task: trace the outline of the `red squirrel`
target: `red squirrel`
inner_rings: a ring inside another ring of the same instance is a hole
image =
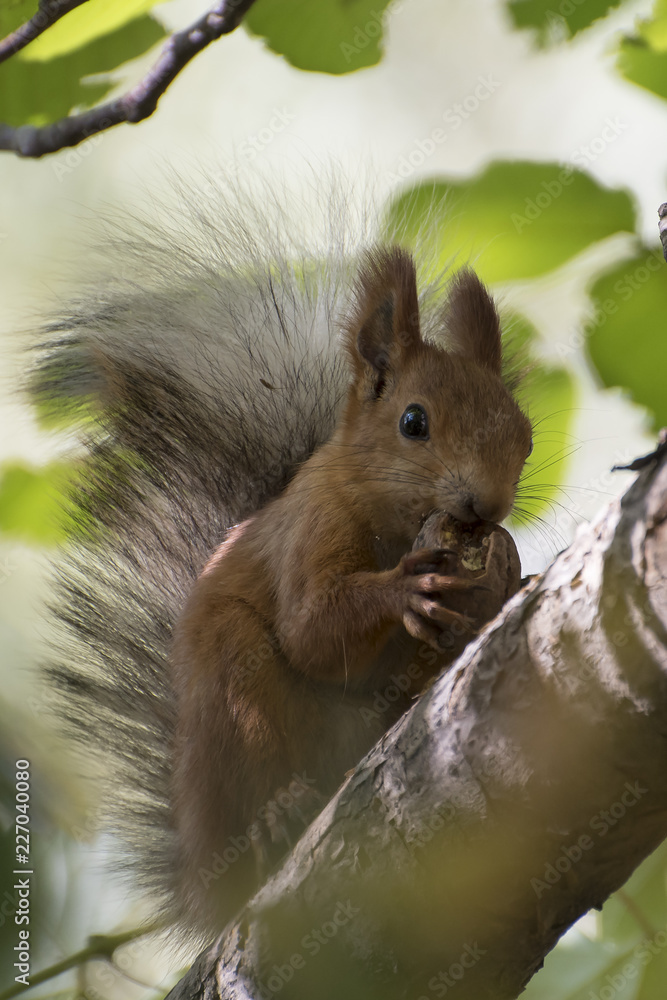
[[[465,522],[499,522],[508,515],[531,443],[531,429],[501,372],[501,329],[493,299],[470,269],[454,275],[446,297],[419,290],[412,254],[393,246],[341,251],[339,218],[334,218],[330,248],[305,256],[300,239],[261,222],[257,199],[229,203],[204,215],[197,198],[178,247],[169,224],[161,231],[153,218],[124,244],[119,274],[95,285],[49,326],[32,385],[41,405],[84,416],[85,444],[69,512],[80,524],[70,551],[58,565],[56,612],[63,629],[47,672],[70,730],[104,760],[102,793],[134,884],[150,890],[164,916],[200,933],[218,932],[345,777],[430,680],[449,664],[470,635],[465,611],[469,582],[450,576],[445,552],[411,549],[428,514],[440,509]]]
[[[501,379],[501,326],[491,297],[472,271],[462,270],[454,279],[442,320],[447,349],[422,338],[415,266],[409,253],[395,247],[367,253],[359,271],[354,306],[345,324],[344,341],[351,377],[341,416],[331,437],[298,470],[284,491],[242,523],[234,526],[203,568],[175,625],[172,660],[177,701],[173,767],[173,809],[181,892],[195,912],[221,917],[250,892],[255,883],[254,862],[270,855],[270,842],[290,841],[290,820],[306,820],[326,801],[346,773],[406,708],[427,680],[453,659],[441,642],[451,624],[465,617],[448,607],[448,594],[471,586],[471,581],[448,575],[440,550],[409,551],[425,519],[434,510],[445,510],[463,521],[501,521],[509,514],[523,465],[531,449],[531,426]],[[401,698],[382,713],[372,712],[374,701],[392,675],[406,677]],[[255,848],[240,857],[238,837]],[[423,660],[424,643],[438,654]],[[411,662],[423,668],[408,673]]]

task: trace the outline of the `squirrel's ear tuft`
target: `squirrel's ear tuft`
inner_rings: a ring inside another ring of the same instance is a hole
[[[462,269],[454,277],[450,286],[445,315],[445,323],[448,345],[452,351],[465,356],[490,369],[497,374],[501,373],[502,355],[501,328],[498,313],[492,297],[484,285],[472,270]]]
[[[421,342],[415,265],[410,254],[398,247],[369,251],[363,259],[357,279],[355,305],[347,325],[346,338],[348,349],[357,378],[365,377],[375,383],[374,395],[379,395],[389,374],[400,366],[402,359]]]

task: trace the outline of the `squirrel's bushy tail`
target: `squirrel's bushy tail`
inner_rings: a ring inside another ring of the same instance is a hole
[[[331,431],[347,378],[335,347],[337,323],[350,286],[350,257],[332,225],[328,240],[310,256],[283,234],[270,238],[253,199],[237,198],[216,209],[216,222],[196,199],[181,201],[180,219],[158,228],[152,223],[103,246],[116,277],[96,280],[63,318],[47,326],[33,378],[32,388],[42,407],[79,409],[86,439],[70,500],[75,522],[72,545],[59,564],[53,606],[60,633],[48,671],[70,731],[101,752],[108,781],[109,820],[127,848],[133,879],[154,894],[170,919],[179,916],[173,885],[175,863],[169,800],[171,737],[174,730],[174,705],[167,666],[173,622],[198,572],[228,526],[243,519],[283,488],[295,469]]]

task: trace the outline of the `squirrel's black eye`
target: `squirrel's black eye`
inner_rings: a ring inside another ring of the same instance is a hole
[[[424,440],[429,438],[428,420],[426,412],[422,406],[418,404],[412,404],[405,409],[400,419],[399,425],[401,433],[406,437]]]
[[[534,445],[533,439],[531,436],[529,448],[528,452],[527,457],[531,455],[532,454]]]

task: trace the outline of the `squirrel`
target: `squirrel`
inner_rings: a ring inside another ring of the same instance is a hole
[[[121,834],[139,882],[153,893],[166,918],[202,935],[221,929],[354,767],[432,679],[452,662],[472,635],[464,607],[471,581],[450,575],[445,551],[411,548],[427,516],[439,509],[464,522],[500,522],[509,514],[523,467],[532,447],[531,426],[503,373],[501,325],[492,297],[472,270],[463,268],[451,279],[446,298],[419,292],[414,254],[388,240],[343,258],[338,251],[311,258],[249,242],[247,221],[220,229],[200,226],[201,241],[167,251],[157,238],[135,244],[137,269],[50,324],[31,383],[40,404],[85,414],[87,445],[68,505],[77,525],[71,550],[58,569],[56,612],[62,626],[59,652],[47,668],[69,726],[113,763],[108,794],[112,824]],[[377,698],[391,683],[398,697]]]

